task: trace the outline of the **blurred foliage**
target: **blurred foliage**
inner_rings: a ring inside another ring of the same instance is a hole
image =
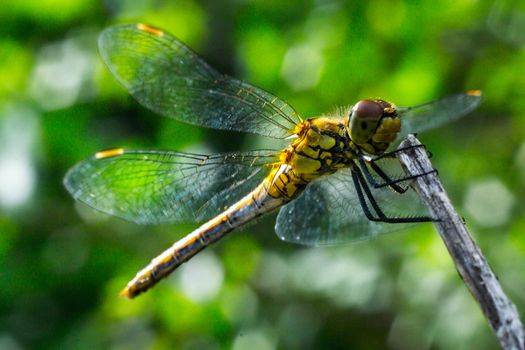
[[[116,146],[218,151],[244,148],[256,142],[247,137],[205,130],[161,118],[139,106],[107,73],[96,53],[97,34],[110,24],[141,21],[163,28],[180,38],[218,69],[259,86],[289,101],[303,116],[314,116],[365,97],[381,96],[400,105],[413,105],[466,89],[483,89],[486,98],[481,108],[459,122],[420,136],[434,155],[433,161],[452,197],[512,300],[525,311],[525,208],[523,201],[525,186],[525,3],[516,1],[340,1],[336,0],[294,1],[181,0],[29,1],[3,0],[0,13],[0,191],[0,349],[92,349],[97,348],[134,349],[493,349],[498,346],[485,320],[457,274],[440,239],[431,225],[420,225],[409,232],[392,234],[372,241],[342,247],[307,249],[278,241],[273,232],[273,215],[208,249],[148,293],[131,302],[117,297],[118,292],[151,258],[196,226],[188,225],[141,227],[96,213],[72,201],[60,182],[69,167],[99,150]]]

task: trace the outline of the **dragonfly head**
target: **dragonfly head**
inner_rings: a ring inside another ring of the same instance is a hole
[[[349,135],[354,143],[364,148],[367,152],[376,154],[384,152],[389,145],[395,138],[400,129],[400,121],[397,115],[395,106],[383,100],[377,99],[374,100],[366,99],[360,101],[353,106],[349,114],[348,123]]]

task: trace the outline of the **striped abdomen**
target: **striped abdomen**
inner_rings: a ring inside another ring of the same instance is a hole
[[[254,190],[228,209],[203,225],[177,242],[172,246],[154,259],[145,268],[138,272],[134,278],[119,295],[132,298],[149,289],[183,263],[187,261],[210,244],[218,240],[233,230],[253,219],[271,211],[289,200],[283,197],[275,198],[268,194],[268,187],[274,186],[266,180]]]

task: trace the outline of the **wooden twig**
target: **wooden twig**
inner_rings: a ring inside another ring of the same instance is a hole
[[[429,210],[432,216],[439,219],[435,225],[448,250],[457,269],[465,284],[480,306],[503,349],[525,350],[525,332],[515,305],[509,300],[487,262],[481,251],[468,232],[463,221],[454,208],[436,172],[430,174],[416,178],[413,185]],[[414,175],[426,173],[433,170],[426,150],[415,136],[409,135],[407,139],[401,143],[400,148],[409,148],[400,152],[398,157],[408,175]]]

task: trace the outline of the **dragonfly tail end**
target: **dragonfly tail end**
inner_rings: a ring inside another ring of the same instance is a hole
[[[128,286],[127,286],[122,290],[120,291],[119,296],[120,297],[124,297],[128,299],[133,299],[136,295],[136,294],[132,292]]]

